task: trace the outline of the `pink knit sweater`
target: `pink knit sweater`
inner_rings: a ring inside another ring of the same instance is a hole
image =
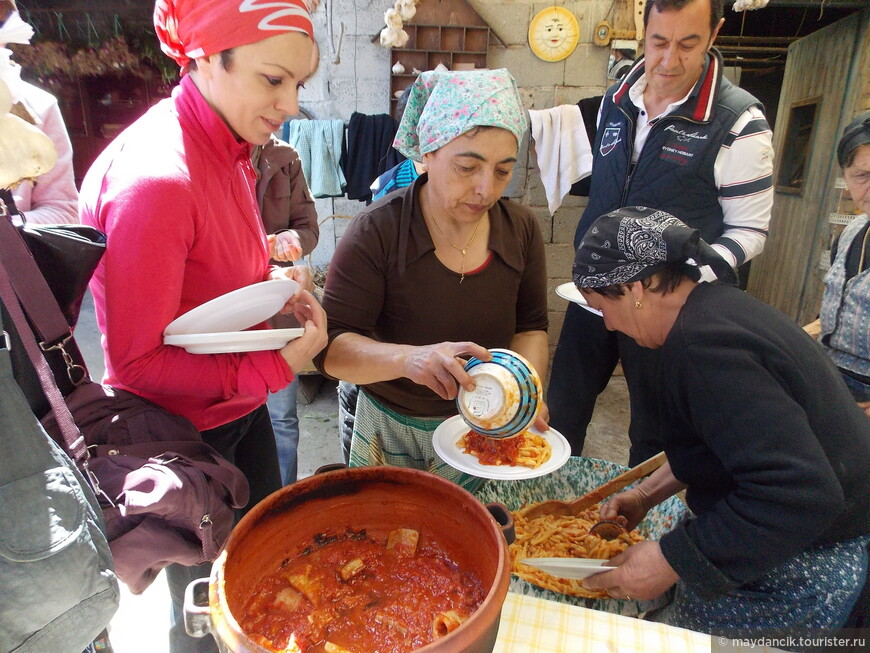
[[[112,142],[89,169],[80,192],[80,220],[107,233],[107,251],[91,282],[106,361],[104,382],[132,391],[190,419],[199,430],[216,427],[245,415],[265,402],[267,392],[281,389],[293,379],[292,371],[277,351],[207,355],[191,354],[180,348],[162,345],[162,333],[168,323],[187,311],[225,293],[267,279],[270,271],[265,237],[254,194],[254,173],[250,162],[251,146],[237,141],[221,118],[210,108],[190,78],[184,77],[170,99],[162,100]]]

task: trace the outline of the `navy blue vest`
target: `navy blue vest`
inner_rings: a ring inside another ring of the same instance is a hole
[[[632,168],[631,163],[638,109],[630,99],[628,91],[644,72],[642,59],[638,62],[625,80],[609,89],[602,102],[601,116],[593,147],[594,158],[589,201],[575,233],[574,246],[578,247],[586,231],[598,217],[623,206],[644,206],[668,211],[699,231],[703,240],[713,243],[723,232],[723,214],[714,177],[714,162],[736,119],[752,106],[762,106],[758,100],[723,77],[721,56],[712,49],[699,79],[686,102],[674,112],[654,121],[636,165]]]

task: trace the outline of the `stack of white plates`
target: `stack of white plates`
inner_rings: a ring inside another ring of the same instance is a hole
[[[164,331],[164,344],[182,347],[190,353],[199,354],[232,353],[279,349],[305,331],[301,328],[246,330],[250,327],[263,322],[276,314],[299,289],[298,283],[290,279],[275,279],[247,286],[220,296],[181,315],[168,325]]]

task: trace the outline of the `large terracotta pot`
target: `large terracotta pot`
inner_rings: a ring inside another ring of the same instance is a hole
[[[494,519],[509,527],[509,513],[498,506],[486,507],[460,486],[427,472],[393,467],[364,467],[332,471],[315,475],[277,491],[259,503],[234,528],[220,557],[214,562],[210,579],[190,583],[185,603],[186,628],[193,636],[212,632],[222,651],[237,653],[260,653],[268,651],[242,633],[236,619],[261,578],[275,571],[288,555],[294,555],[318,533],[365,529],[374,537],[385,538],[390,530],[401,527],[418,529],[424,538],[434,538],[461,568],[476,573],[487,594],[482,604],[467,622],[440,640],[417,650],[422,653],[491,652],[497,635],[500,615],[510,578],[510,555],[503,526]],[[204,601],[208,582],[208,602]]]

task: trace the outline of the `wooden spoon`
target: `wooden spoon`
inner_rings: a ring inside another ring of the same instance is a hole
[[[529,506],[518,512],[521,516],[527,519],[532,519],[548,514],[563,516],[575,516],[595,504],[614,493],[622,489],[638,479],[647,476],[667,462],[666,454],[661,452],[601,485],[584,495],[572,501],[549,500]]]

